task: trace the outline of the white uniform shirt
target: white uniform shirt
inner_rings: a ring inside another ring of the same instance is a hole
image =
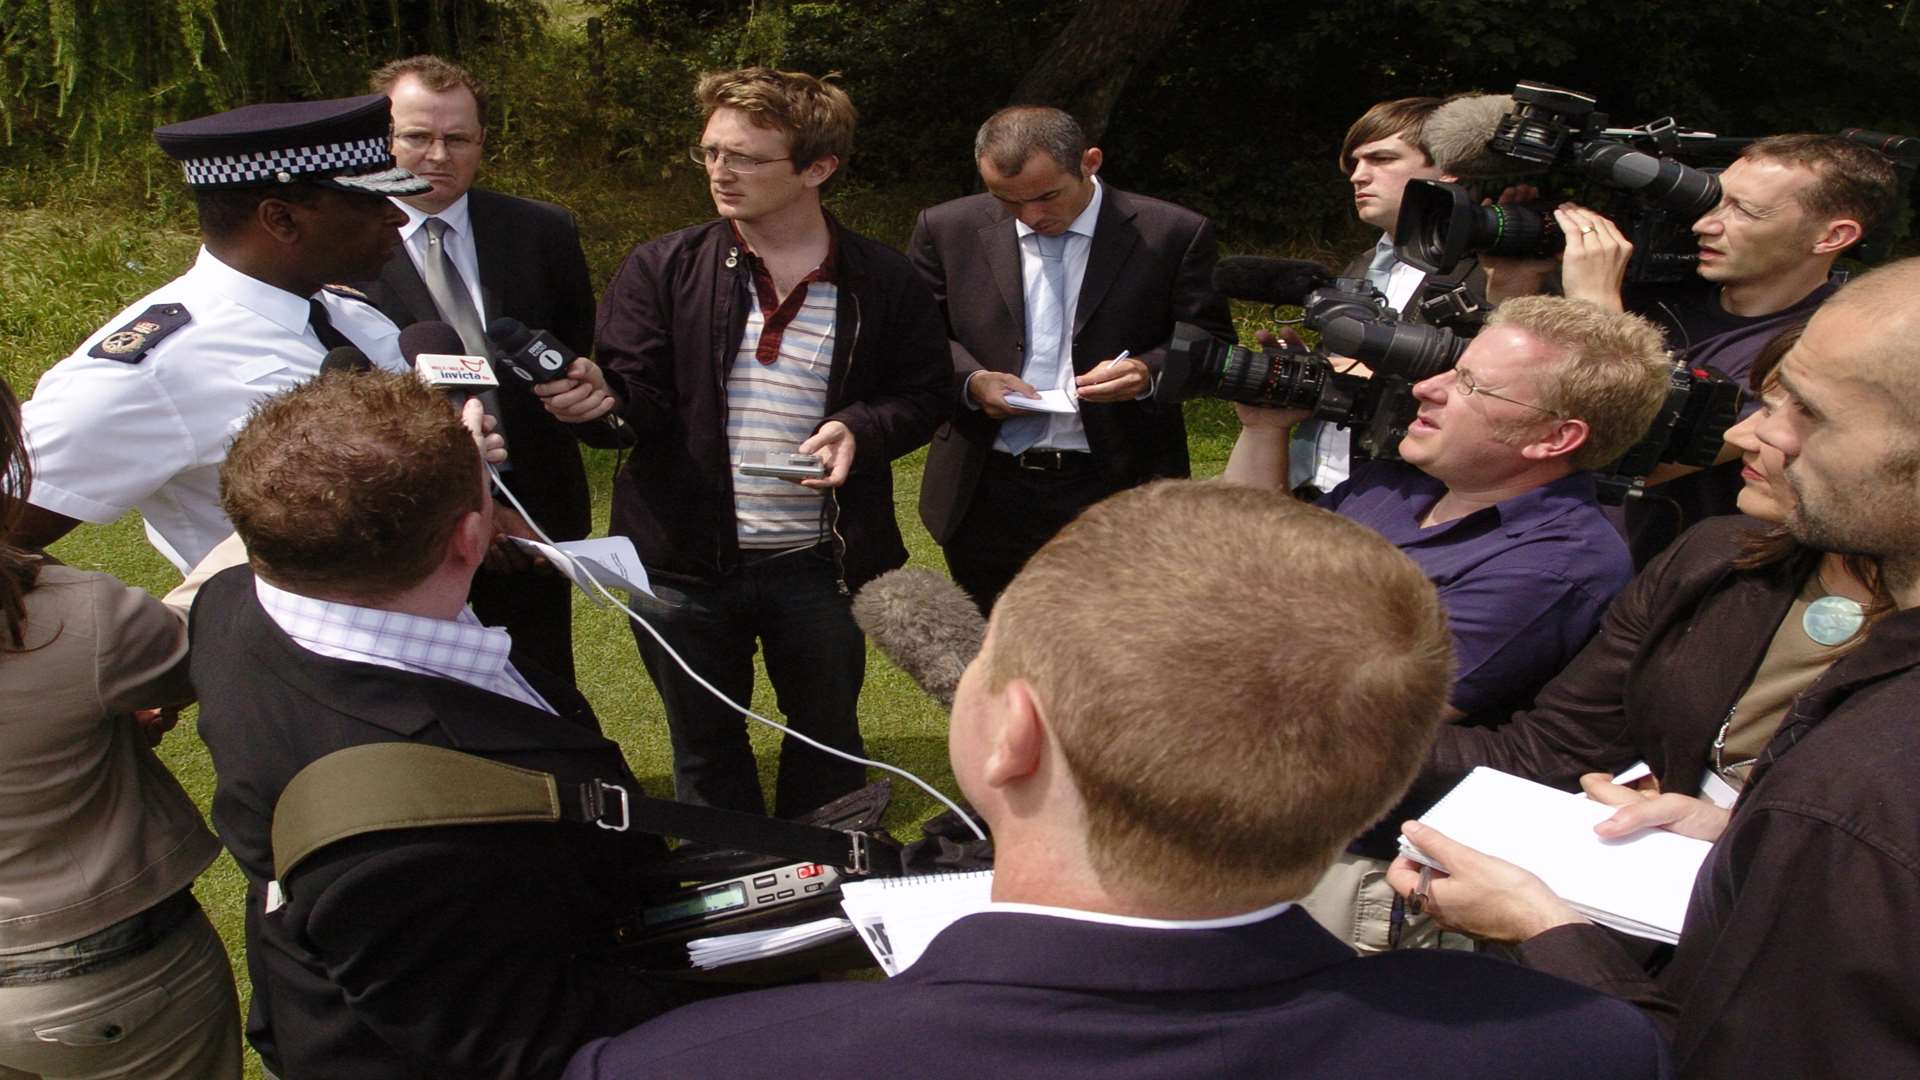
[[[469,293],[483,328],[491,319],[482,295],[476,245],[471,228],[468,196],[464,194],[438,214],[429,215],[397,198],[390,200],[408,215],[408,223],[399,229],[405,250],[424,281],[426,277],[424,268],[429,246],[429,236],[424,224],[429,216],[438,217],[448,225],[442,242]]]
[[[232,438],[258,401],[314,377],[327,350],[310,328],[308,300],[231,269],[202,247],[192,269],[121,311],[43,376],[22,414],[35,472],[30,502],[82,522],[111,523],[129,509],[139,509],[154,547],[185,572],[233,530],[219,506],[218,469]],[[382,369],[406,371],[398,349],[398,328],[372,305],[323,291],[320,296],[333,324]],[[87,355],[96,343],[128,326],[152,306],[180,304],[191,320],[153,344],[139,364]]]

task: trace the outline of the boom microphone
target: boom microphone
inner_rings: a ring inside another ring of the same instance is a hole
[[[545,330],[531,330],[517,319],[502,317],[490,321],[485,333],[499,351],[500,363],[519,380],[529,386],[562,379],[578,355],[556,336]],[[611,412],[600,418],[596,427],[576,427],[582,442],[600,449],[627,449],[637,444],[637,435],[621,416]]]
[[[356,373],[371,371],[373,366],[370,360],[363,351],[351,344],[332,348],[322,360],[319,371],[321,375],[337,371]]]
[[[1275,305],[1304,305],[1308,292],[1334,281],[1334,276],[1325,266],[1309,260],[1287,259],[1247,256],[1233,256],[1218,260],[1212,279],[1214,289],[1232,298]]]
[[[950,708],[962,673],[979,651],[987,624],[972,600],[946,576],[925,569],[900,568],[880,575],[861,589],[851,604],[855,621],[879,649],[928,694]]]

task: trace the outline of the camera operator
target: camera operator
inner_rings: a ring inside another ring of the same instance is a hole
[[[1464,259],[1446,275],[1429,275],[1397,258],[1394,231],[1405,186],[1410,178],[1453,180],[1436,162],[1425,136],[1425,123],[1445,101],[1435,97],[1410,97],[1377,103],[1351,126],[1342,144],[1338,160],[1352,187],[1356,218],[1383,231],[1375,246],[1356,255],[1340,275],[1349,278],[1363,278],[1379,290],[1405,322],[1425,322],[1417,302],[1433,288],[1465,287],[1469,297],[1478,302],[1485,290],[1485,276],[1473,258]],[[1301,423],[1294,432],[1289,486],[1302,497],[1315,498],[1338,485],[1348,476],[1350,431],[1320,420]]]
[[[1564,294],[1609,308],[1643,315],[1659,325],[1671,347],[1693,365],[1711,365],[1743,384],[1756,353],[1783,328],[1804,321],[1835,290],[1829,276],[1838,257],[1892,215],[1897,192],[1895,170],[1882,154],[1840,136],[1792,133],[1756,140],[1720,176],[1722,202],[1691,226],[1699,245],[1698,280],[1687,283],[1623,287],[1622,280],[1634,247],[1611,220],[1579,205],[1565,204],[1554,213],[1567,241],[1560,265]],[[1706,471],[1666,464],[1647,477],[1660,506],[1638,499],[1622,511],[1635,564],[1642,566],[1688,526],[1706,517],[1733,513],[1740,484],[1737,449],[1724,448],[1719,462]],[[1491,299],[1542,291],[1553,261],[1482,256]]]
[[[1415,560],[1439,588],[1454,643],[1456,679],[1450,699],[1449,720],[1496,724],[1524,705],[1586,645],[1610,601],[1633,576],[1626,545],[1600,511],[1593,469],[1613,460],[1643,434],[1665,395],[1669,366],[1657,330],[1645,320],[1564,298],[1530,297],[1511,301],[1497,310],[1454,368],[1414,385],[1419,411],[1398,449],[1403,461],[1376,460],[1363,465],[1317,504],[1375,528]],[[1389,947],[1386,914],[1392,902],[1381,877],[1386,861],[1357,853],[1343,857],[1306,903],[1311,911],[1349,944],[1371,951]],[[1288,427],[1307,412],[1237,406],[1243,426],[1223,476],[1228,480],[1280,491],[1289,466]]]

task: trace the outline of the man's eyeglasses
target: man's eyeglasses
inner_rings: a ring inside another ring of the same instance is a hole
[[[458,154],[478,148],[480,139],[462,134],[435,136],[427,133],[411,132],[394,135],[394,141],[411,151],[419,153],[427,152],[436,141],[442,143],[449,154]]]
[[[1564,418],[1562,413],[1504,395],[1476,384],[1470,371],[1463,367],[1455,367],[1453,371],[1456,386],[1462,396],[1472,396],[1477,394],[1514,404],[1543,413],[1549,416]]]
[[[694,163],[710,169],[717,165],[731,172],[744,175],[753,173],[768,164],[792,160],[790,156],[774,158],[760,158],[723,151],[718,148],[695,145],[688,148],[688,158]]]

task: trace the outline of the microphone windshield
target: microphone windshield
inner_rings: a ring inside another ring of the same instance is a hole
[[[370,371],[373,366],[364,352],[356,347],[348,345],[333,348],[324,356],[319,369],[321,374],[336,371],[342,371],[354,373]]]
[[[1271,258],[1251,256],[1233,256],[1218,260],[1212,280],[1215,289],[1231,298],[1277,305],[1303,305],[1308,293],[1332,280],[1334,276],[1324,265],[1308,260]]]
[[[1541,166],[1494,152],[1488,146],[1504,116],[1515,108],[1514,99],[1508,95],[1474,94],[1454,98],[1436,108],[1422,128],[1423,138],[1435,165],[1445,174],[1464,180],[1487,179],[1539,172]]]
[[[463,355],[467,351],[457,331],[446,322],[434,320],[412,323],[400,331],[398,344],[403,357],[410,363],[414,363],[420,354]]]
[[[962,673],[979,651],[987,625],[973,601],[946,576],[925,569],[901,568],[882,574],[861,589],[852,602],[853,618],[878,648],[928,694],[950,707]]]
[[[532,336],[532,331],[519,320],[504,316],[492,320],[486,328],[485,333],[502,352],[514,352],[525,346]]]

